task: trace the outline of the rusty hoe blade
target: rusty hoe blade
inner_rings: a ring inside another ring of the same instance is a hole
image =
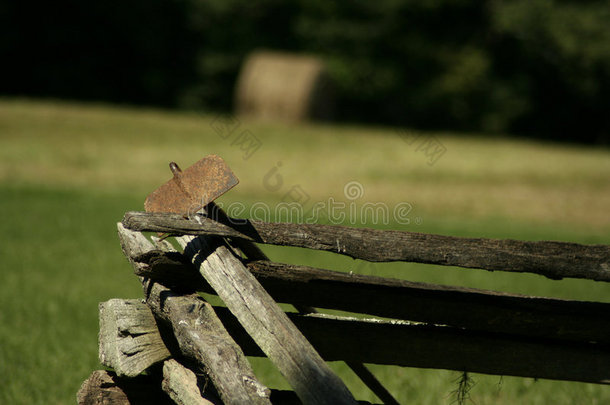
[[[174,177],[161,186],[147,197],[145,203],[145,211],[150,212],[164,212],[182,214],[189,214],[194,213],[235,186],[239,181],[223,159],[216,155],[208,155],[195,163],[183,172],[176,163],[170,162],[170,168]]]

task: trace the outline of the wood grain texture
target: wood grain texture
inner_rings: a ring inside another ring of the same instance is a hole
[[[99,304],[99,318],[100,322],[99,343],[99,357],[100,363],[113,369],[118,376],[134,377],[140,374],[153,365],[171,356],[160,335],[154,318],[149,308],[140,300],[112,299]]]
[[[202,397],[201,392],[197,384],[197,376],[190,370],[174,359],[169,359],[164,362],[163,367],[163,375],[162,388],[177,405],[214,405],[214,403]]]
[[[257,380],[242,351],[226,331],[210,305],[196,294],[186,294],[175,292],[156,282],[143,278],[142,281],[146,302],[156,317],[170,325],[174,336],[183,355],[199,364],[201,368],[210,378],[224,403],[229,404],[270,404],[269,397],[270,391]],[[140,265],[132,258],[155,248],[141,233],[127,230],[121,224],[117,224],[122,247],[125,254],[135,267]]]
[[[452,327],[411,324],[407,322],[393,321],[367,320],[318,314],[304,315],[292,313],[288,316],[327,361],[343,360],[352,362],[465,371],[489,374],[609,384],[610,380],[610,350],[607,345],[565,342],[546,339],[522,338],[509,335],[475,332]],[[247,355],[262,356],[262,352],[229,311],[218,307],[217,313],[225,326]]]
[[[297,305],[340,310],[406,320],[461,327],[476,330],[546,338],[580,341],[593,341],[610,344],[610,304],[527,296],[461,287],[453,287],[332,271],[305,266],[284,264],[258,260],[246,262],[246,266],[275,301]],[[142,263],[137,273],[180,288],[190,288],[209,293],[215,293],[182,254],[175,252],[170,254],[158,251],[152,251],[135,259]]]
[[[600,281],[610,281],[610,245],[584,245],[566,242],[544,241],[531,242],[506,239],[467,238],[400,231],[393,231],[325,225],[280,223],[269,223],[258,221],[233,220],[226,224],[202,217],[197,221],[185,218],[179,215],[158,213],[127,212],[123,220],[124,226],[132,230],[165,232],[177,234],[200,235],[218,235],[260,243],[300,247],[332,252],[374,262],[403,261],[504,271],[535,273],[553,279],[561,279],[566,277],[590,279]]]
[[[161,389],[158,380],[151,376],[141,376],[134,378],[124,378],[118,377],[114,372],[103,370],[96,370],[83,382],[77,394],[77,401],[78,405],[173,405],[174,403]]]
[[[352,404],[356,402],[344,384],[330,369],[310,344],[237,257],[229,249],[222,241],[212,238],[204,239],[185,236],[177,239],[184,249],[185,253],[239,321],[287,380],[304,404]]]
[[[348,363],[349,367],[374,394],[385,404],[389,405],[398,404],[396,400],[388,390],[381,384],[370,370],[365,365],[358,363]],[[224,238],[230,247],[239,249],[249,260],[256,260],[270,263],[269,258],[254,242],[241,239]],[[214,218],[221,222],[230,220],[222,208],[217,205],[212,201],[205,209],[205,211],[212,214]],[[292,306],[300,313],[317,313],[316,309],[308,305],[296,304]],[[248,269],[252,272],[252,268]]]

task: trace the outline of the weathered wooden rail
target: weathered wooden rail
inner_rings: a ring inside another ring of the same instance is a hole
[[[276,302],[322,308],[333,309],[397,319],[460,327],[491,332],[579,341],[595,341],[601,343],[610,343],[610,304],[546,298],[511,294],[460,287],[451,287],[339,272],[316,268],[257,260],[253,261],[245,260],[245,265]],[[197,291],[214,294],[214,289],[185,262],[182,255],[154,250],[135,259],[143,265],[136,270],[137,275],[164,281],[168,285],[178,288],[188,286]]]
[[[360,275],[270,261],[253,242],[328,251],[370,261],[409,261],[499,271],[530,272],[554,279],[569,277],[610,282],[610,246],[554,242],[534,242],[453,237],[416,233],[318,225],[270,223],[229,219],[225,216],[182,215],[128,212],[118,227],[122,248],[142,283],[145,300],[112,300],[100,305],[100,361],[115,372],[96,371],[82,386],[78,399],[80,404],[99,404],[102,398],[113,398],[118,404],[138,403],[155,391],[154,403],[203,404],[280,403],[339,404],[356,402],[342,381],[327,367],[326,361],[346,361],[385,403],[397,403],[362,364],[367,363],[429,368],[606,384],[610,383],[610,304],[536,297]],[[294,391],[272,391],[257,380],[245,356],[267,356],[290,383]],[[364,319],[317,314],[314,308],[334,309],[377,317]],[[166,241],[144,236],[145,231],[170,233],[183,249],[178,251]],[[217,294],[227,307],[213,307],[196,292]],[[302,313],[285,313],[276,303],[292,303]]]
[[[403,261],[504,271],[537,273],[552,279],[559,279],[567,277],[589,279],[599,281],[610,281],[610,245],[583,245],[574,243],[547,241],[534,242],[477,238],[467,238],[400,231],[393,231],[314,224],[272,223],[237,219],[221,222],[202,216],[200,221],[194,221],[181,215],[160,213],[128,212],[124,219],[123,224],[131,230],[164,232],[193,235],[219,235],[259,243],[306,248],[333,252],[354,258],[377,262]]]

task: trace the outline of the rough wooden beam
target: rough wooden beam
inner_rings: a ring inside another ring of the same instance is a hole
[[[177,239],[185,249],[185,255],[189,256],[201,273],[261,348],[284,376],[302,401],[306,404],[352,404],[356,402],[344,384],[330,369],[311,345],[291,322],[285,314],[238,258],[221,242],[212,238],[205,240],[198,238],[183,237]]]
[[[475,330],[568,340],[610,343],[610,304],[527,296],[460,287],[453,287],[332,271],[304,266],[275,263],[267,261],[253,261],[245,263],[248,268],[275,301],[297,305],[341,310],[392,318],[463,327]],[[215,292],[181,253],[174,252],[170,254],[158,251],[152,251],[136,259],[146,265],[138,267],[138,274],[160,280],[178,288],[189,288],[209,293]]]
[[[197,386],[193,386],[192,377],[196,377],[186,368],[174,360],[167,360],[164,366],[169,362],[173,362],[169,370],[165,371],[163,383],[155,377],[150,375],[143,375],[133,378],[118,377],[114,372],[103,370],[96,370],[83,382],[77,394],[77,405],[184,405],[188,404],[197,405],[216,405],[221,402],[216,398],[203,398],[203,402],[198,398],[195,389],[199,390]],[[270,397],[273,405],[300,405],[301,402],[293,391],[272,390]],[[173,391],[174,397],[170,397],[160,389],[162,384],[165,390]],[[357,401],[362,405],[371,405],[366,401]],[[185,379],[184,372],[192,374]]]
[[[82,405],[170,405],[175,403],[161,390],[159,382],[154,378],[150,376],[142,376],[134,378],[124,378],[118,377],[115,373],[104,370],[95,370],[82,384],[77,394],[77,404]]]
[[[392,395],[377,379],[374,375],[365,365],[358,363],[346,363],[350,368],[373,393],[387,405],[399,404]],[[266,263],[270,263],[269,258],[255,243],[246,240],[226,238],[229,246],[239,249],[250,260],[258,260]],[[231,220],[222,209],[212,201],[206,206],[205,211],[211,213],[219,222]],[[317,313],[316,309],[307,305],[298,304],[293,306],[300,313]]]
[[[145,283],[147,304],[152,308],[156,316],[171,325],[173,333],[181,350],[182,354],[195,361],[202,366],[202,370],[209,376],[224,403],[229,404],[249,403],[254,404],[269,404],[269,390],[257,380],[241,350],[234,342],[217,317],[212,307],[200,297],[195,294],[185,295],[173,292],[160,284],[149,281]]]
[[[610,343],[610,303],[578,301],[513,294],[469,288],[438,285],[332,271],[304,266],[275,263],[264,261],[247,262],[248,267],[278,301],[375,315],[385,317],[460,327],[474,330],[567,340]]]
[[[214,405],[214,403],[202,397],[201,392],[197,384],[197,377],[192,371],[173,359],[165,361],[163,365],[163,375],[162,388],[177,405]]]
[[[227,224],[220,223],[209,218],[197,217],[199,222],[175,214],[127,212],[123,220],[124,226],[132,230],[165,232],[177,234],[200,235],[218,235],[260,243],[300,247],[333,252],[360,259],[377,262],[403,261],[504,271],[536,273],[552,279],[561,279],[566,277],[590,279],[600,281],[610,281],[610,245],[585,245],[574,243],[547,241],[527,241],[456,237],[410,232],[311,224],[269,223],[258,221],[233,220]]]
[[[204,300],[195,294],[185,294],[174,292],[162,285],[142,278],[146,302],[157,318],[162,320],[171,326],[175,338],[183,355],[197,362],[212,381],[224,403],[229,404],[270,404],[269,398],[270,392],[255,377],[249,364],[240,348],[231,338],[217,317],[212,307]],[[133,258],[155,247],[141,233],[129,231],[118,223],[118,230],[123,250],[134,266],[140,266]]]
[[[526,339],[509,335],[474,332],[451,327],[420,325],[397,321],[366,320],[318,314],[305,315],[289,314],[290,318],[327,361],[350,361],[365,363],[465,371],[490,374],[610,384],[610,349],[605,345],[565,342],[542,339]],[[262,356],[262,352],[227,309],[218,308],[217,312],[223,323],[247,355]]]
[[[99,319],[100,323],[99,342],[99,359],[102,364],[113,369],[120,376],[134,377],[140,374],[151,366],[171,356],[159,333],[156,322],[148,306],[139,300],[112,299],[99,304]]]

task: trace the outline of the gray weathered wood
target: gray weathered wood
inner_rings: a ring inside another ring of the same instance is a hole
[[[257,221],[232,220],[234,223],[224,224],[202,216],[199,222],[175,214],[127,212],[123,220],[124,226],[132,230],[167,232],[177,234],[202,235],[217,235],[269,244],[301,247],[338,253],[352,257],[376,262],[403,261],[504,271],[536,273],[552,279],[559,279],[567,277],[590,279],[600,281],[610,281],[610,245],[585,245],[573,243],[549,241],[526,241],[455,237],[411,232],[310,224],[272,223]]]
[[[421,325],[400,321],[366,320],[318,314],[302,315],[293,313],[288,316],[327,361],[349,361],[365,363],[454,370],[490,374],[610,384],[610,349],[605,345],[556,341],[547,339],[527,339],[509,335],[475,332],[452,327]],[[229,311],[218,307],[217,313],[231,334],[248,356],[263,356],[262,352]]]
[[[225,244],[211,238],[205,239],[187,237],[177,238],[185,250],[185,255],[189,256],[202,274],[252,337],[284,376],[304,404],[352,404],[356,403],[346,386],[330,369],[309,343],[238,258],[235,257]]]
[[[197,384],[197,376],[190,370],[174,359],[169,359],[164,362],[163,367],[163,375],[162,388],[177,405],[214,405],[214,403],[202,397],[200,390]]]
[[[99,339],[99,359],[102,364],[113,369],[120,376],[134,377],[140,374],[151,366],[169,357],[170,353],[167,349],[159,333],[155,320],[148,306],[140,300],[113,299],[99,304],[99,320],[100,324]]]
[[[387,405],[398,404],[396,400],[392,395],[377,379],[374,375],[364,364],[358,363],[347,363],[352,370],[371,391]],[[231,247],[238,248],[248,259],[260,261],[263,263],[271,263],[265,253],[253,242],[242,239],[235,239],[227,238],[227,242]],[[211,215],[219,221],[229,221],[229,218],[221,208],[212,201],[206,208],[207,212],[213,214]],[[316,309],[308,305],[296,304],[295,307],[299,313],[317,313]],[[269,291],[266,287],[265,290]]]
[[[270,392],[255,377],[250,366],[241,350],[230,337],[217,317],[212,307],[204,300],[196,294],[183,294],[175,292],[151,280],[142,279],[146,302],[157,318],[170,325],[176,340],[183,355],[197,362],[212,381],[224,403],[229,404],[270,404],[269,398]],[[135,267],[140,265],[132,259],[154,248],[155,247],[140,233],[127,230],[119,223],[117,225],[123,251]]]
[[[96,370],[83,382],[77,394],[77,405],[172,405],[174,404],[166,394],[161,390],[159,382],[154,378],[150,376],[141,376],[134,378],[124,378],[118,377],[115,373],[104,370]]]
[[[257,380],[241,350],[233,341],[220,322],[211,306],[200,297],[195,294],[189,294],[185,295],[174,292],[157,283],[149,281],[145,283],[147,303],[158,317],[169,323],[183,355],[195,360],[202,366],[202,370],[209,376],[224,403],[229,404],[249,403],[254,404],[269,404],[269,390]]]
[[[275,263],[267,261],[250,261],[245,264],[274,300],[301,306],[335,309],[392,318],[455,326],[477,330],[547,338],[610,343],[610,304],[527,296],[461,287],[453,287],[332,271],[304,266]],[[212,289],[181,253],[169,254],[158,251],[152,251],[137,259],[145,265],[138,268],[138,275],[150,277],[183,289],[188,288],[214,294]]]

